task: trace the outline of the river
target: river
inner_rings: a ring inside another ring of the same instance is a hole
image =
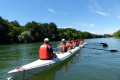
[[[86,45],[84,46],[87,48],[82,48],[82,49],[75,53],[75,55],[71,57],[59,65],[56,66],[46,71],[41,74],[35,76],[29,79],[30,80],[120,80],[120,43],[120,38],[94,38],[92,39],[85,39],[85,41],[89,41],[90,42]],[[22,66],[29,63],[34,61],[38,59],[39,58],[38,53],[39,47],[44,42],[40,42],[38,43],[32,43],[20,44],[16,44],[0,45],[0,80],[5,80],[10,76],[7,72],[13,69],[18,66]],[[56,52],[61,50],[57,48],[56,48],[59,44],[60,46],[60,41],[53,41],[49,43],[51,44],[53,49]],[[119,51],[119,52],[113,52],[101,50],[92,49],[88,49],[90,48],[104,49],[109,50],[114,49]],[[100,44],[97,43],[102,43],[100,42],[109,44],[108,45],[108,47],[104,47]],[[37,54],[30,55],[30,53],[35,53]]]

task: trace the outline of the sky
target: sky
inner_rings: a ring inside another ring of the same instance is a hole
[[[102,35],[105,34],[112,34],[120,29],[120,0],[0,0],[0,15],[3,19],[7,19],[8,21],[12,21],[17,20],[20,24],[20,25],[24,26],[26,23],[34,21],[43,23],[47,23],[54,22],[57,26],[59,28],[72,28],[83,32],[84,31],[91,32],[89,33]]]

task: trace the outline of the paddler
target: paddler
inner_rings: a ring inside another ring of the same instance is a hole
[[[62,39],[61,45],[57,47],[61,49],[61,53],[67,52],[67,48],[66,44],[65,39]]]
[[[74,49],[76,45],[75,39],[74,38],[72,39],[73,49]]]
[[[42,60],[47,60],[52,59],[57,57],[55,53],[53,53],[53,49],[52,48],[49,44],[49,39],[47,38],[44,39],[44,44],[40,46],[39,53],[39,58]]]
[[[72,49],[72,43],[70,39],[69,38],[67,45],[68,50]]]
[[[83,44],[85,42],[83,38]]]
[[[78,39],[79,45],[81,45],[80,40],[81,39]]]
[[[80,45],[79,44],[78,39],[75,40],[76,46]]]
[[[81,39],[81,42],[84,43],[84,39]]]

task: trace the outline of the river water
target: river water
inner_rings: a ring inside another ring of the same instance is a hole
[[[120,80],[120,43],[120,38],[96,38],[92,39],[85,39],[85,41],[89,41],[90,42],[86,45],[84,46],[87,48],[83,48],[77,52],[72,56],[68,59],[59,65],[56,66],[46,71],[41,74],[35,76],[29,79],[30,80]],[[18,44],[0,45],[0,80],[5,80],[10,76],[7,72],[13,69],[18,66],[22,66],[29,63],[34,61],[38,59],[39,58],[38,53],[39,47],[43,42],[39,43],[34,43]],[[61,50],[57,48],[56,48],[59,44],[60,46],[60,41],[49,42],[51,43],[53,50],[56,52]],[[118,50],[119,52],[113,52],[101,50],[95,50],[97,49],[101,49],[112,50],[110,49]],[[102,42],[103,43],[107,43],[108,45],[108,47],[104,47],[100,44],[98,44]],[[30,55],[30,53],[35,53],[37,54]],[[89,49],[91,48],[97,48],[95,49]]]

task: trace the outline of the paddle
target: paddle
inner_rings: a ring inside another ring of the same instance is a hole
[[[100,43],[98,44],[103,44],[104,47],[108,47],[109,46],[105,43]]]
[[[105,47],[107,47],[109,46],[105,43],[96,43],[92,44],[86,44],[89,45],[100,44],[102,44],[104,48]]]
[[[28,53],[31,55],[39,53],[40,52],[35,52],[37,53]]]
[[[93,48],[89,48],[87,49],[92,49],[101,50],[113,52],[120,52],[117,50],[112,50],[114,49],[110,50],[101,49]],[[88,47],[84,47],[82,48],[86,48]]]

